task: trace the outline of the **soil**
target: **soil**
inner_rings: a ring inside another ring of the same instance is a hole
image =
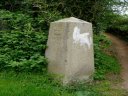
[[[120,63],[122,67],[121,72],[121,76],[122,80],[121,85],[120,83],[121,88],[128,90],[128,43],[125,41],[119,38],[118,37],[113,35],[109,33],[105,33],[105,34],[112,42],[112,46],[113,46],[115,50],[114,51],[116,52],[117,58],[118,58]]]

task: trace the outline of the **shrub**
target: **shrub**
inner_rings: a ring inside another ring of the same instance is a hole
[[[29,15],[16,12],[15,13],[4,10],[0,10],[0,13],[3,15],[0,15],[2,28],[1,27],[0,36],[0,70],[9,69],[11,69],[17,71],[39,71],[46,70],[47,63],[47,59],[44,56],[45,50],[47,46],[46,47],[47,36],[49,24],[52,21],[56,20],[57,18],[61,18],[61,17],[58,12],[54,12],[50,13],[49,11],[46,13],[44,17],[41,14],[39,17],[35,18],[33,18]]]
[[[128,16],[127,15],[125,16],[120,16],[116,17],[114,21],[112,22],[111,23],[107,30],[107,31],[119,36],[123,38],[124,39],[128,40]]]

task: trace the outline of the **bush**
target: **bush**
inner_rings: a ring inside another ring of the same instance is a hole
[[[15,13],[4,10],[0,10],[0,13],[3,15],[0,15],[1,21],[1,25],[2,25],[0,33],[0,70],[11,69],[17,71],[39,71],[46,70],[47,63],[47,59],[44,56],[45,50],[47,46],[46,47],[47,36],[49,24],[52,21],[56,20],[57,18],[61,18],[61,17],[58,12],[54,12],[50,13],[48,10],[46,14],[43,14],[46,16],[42,16],[42,14],[36,18],[32,18],[31,15],[19,13],[20,12],[15,12]]]
[[[125,16],[120,16],[116,17],[116,19],[112,22],[111,23],[107,30],[107,31],[112,33],[113,34],[117,35],[123,38],[124,39],[128,40],[128,16],[127,15]]]

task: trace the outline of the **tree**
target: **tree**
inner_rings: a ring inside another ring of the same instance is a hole
[[[39,16],[44,13],[45,15],[46,10],[48,10],[52,12],[57,11],[58,11],[62,14],[61,15],[68,17],[72,16],[88,21],[93,23],[93,25],[95,33],[99,33],[106,29],[111,19],[113,12],[117,12],[119,8],[118,6],[123,6],[123,8],[126,8],[126,6],[128,3],[128,1],[126,0],[122,1],[124,0],[14,0],[4,0],[0,1],[1,8],[7,9],[11,11],[22,11],[26,13],[31,14],[34,18]],[[19,4],[18,8],[16,8],[18,4]],[[11,6],[6,6],[6,5],[10,5]]]
[[[99,33],[107,28],[108,24],[111,19],[113,12],[117,11],[118,8],[116,7],[116,10],[114,10],[113,6],[121,5],[119,6],[126,5],[126,2],[122,2],[121,0],[49,0],[48,4],[52,3],[50,2],[55,2],[53,3],[55,7],[55,8],[61,12],[62,12],[62,14],[67,16],[70,17],[68,16],[73,16],[79,18],[93,23],[94,31],[97,33]]]

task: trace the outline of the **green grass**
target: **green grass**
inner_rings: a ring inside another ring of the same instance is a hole
[[[49,78],[52,76],[49,76],[41,74],[33,74],[21,73],[17,75],[14,73],[7,73],[3,72],[1,73],[0,74],[0,96],[76,96],[72,94],[74,93],[69,92],[65,89],[60,86],[57,81],[53,80],[49,80],[53,78]]]
[[[90,87],[88,86],[91,86],[84,83],[75,84],[68,86],[62,86],[58,80],[53,79],[53,77],[52,75],[37,73],[21,73],[17,74],[14,72],[1,72],[0,75],[0,96],[100,96],[98,92],[94,90]]]
[[[101,81],[99,83],[99,81],[92,85],[92,89],[96,91],[101,93],[103,95],[98,95],[101,96],[127,96],[127,94],[128,94],[126,90],[120,89],[122,88],[118,86],[113,84],[116,80],[113,80],[113,82],[111,82],[108,80],[105,80]]]
[[[88,84],[88,85],[83,83],[75,84],[68,86],[64,86],[66,87],[61,86],[59,82],[58,81],[53,79],[51,75],[45,74],[27,73],[21,73],[17,74],[14,72],[1,72],[0,75],[0,96],[125,96],[125,91],[121,89],[116,89],[112,88],[111,82],[107,80],[98,81],[94,81],[93,83]]]

